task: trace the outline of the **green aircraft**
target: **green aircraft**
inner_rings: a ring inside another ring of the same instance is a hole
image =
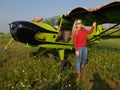
[[[88,40],[87,45],[89,46],[98,43],[100,40],[101,39],[113,37],[120,37],[120,36],[112,36],[112,34],[117,32],[120,30],[110,31],[111,29],[112,30],[111,28],[113,28],[119,25],[120,23],[120,1],[116,1],[114,2],[110,2],[112,3],[102,5],[96,8],[85,8],[79,7],[72,10],[70,12],[63,15],[56,16],[48,18],[41,18],[43,19],[39,22],[31,21],[15,21],[11,23],[10,24],[10,32],[14,40],[24,43],[31,47],[36,46],[40,47],[38,51],[39,52],[36,52],[37,55],[41,54],[42,56],[43,52],[48,51],[53,49],[58,51],[59,56],[61,61],[62,68],[66,67],[67,69],[70,67],[70,63],[65,59],[65,51],[68,50],[74,50],[73,41],[72,36],[71,38],[72,32],[72,27],[75,19],[81,19],[83,22],[85,26],[91,26],[94,21],[98,22],[96,27],[91,35],[88,35]],[[101,25],[106,23],[109,23],[116,24],[107,30],[103,30]],[[107,33],[109,31],[111,33]],[[105,34],[106,32],[107,34]]]

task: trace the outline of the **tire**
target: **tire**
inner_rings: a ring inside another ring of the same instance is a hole
[[[69,71],[71,67],[71,63],[66,60],[64,60],[60,62],[60,69],[61,73],[63,71]]]

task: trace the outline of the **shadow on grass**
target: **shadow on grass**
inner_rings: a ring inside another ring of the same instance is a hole
[[[91,90],[113,90],[109,85],[108,83],[107,85],[107,82],[101,78],[99,74],[98,73],[94,73],[93,76],[93,80],[90,80],[90,81],[92,84]]]
[[[60,79],[60,81],[55,80],[51,82],[47,82],[42,84],[43,85],[39,84],[39,82],[35,82],[33,88],[35,90],[77,90],[76,79],[76,77],[74,73],[70,73],[69,75],[66,75],[61,74]],[[65,73],[67,74],[67,72]]]

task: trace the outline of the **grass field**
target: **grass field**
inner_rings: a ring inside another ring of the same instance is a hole
[[[89,53],[87,63],[83,72],[83,78],[79,80],[76,76],[76,70],[75,65],[76,61],[74,53],[70,53],[68,59],[70,63],[71,61],[72,66],[70,70],[68,71],[60,72],[59,69],[59,63],[54,59],[44,56],[42,56],[38,58],[33,57],[29,57],[30,53],[37,50],[39,48],[37,47],[31,48],[27,48],[24,44],[14,41],[11,44],[5,52],[4,48],[9,41],[11,37],[10,35],[6,35],[0,34],[0,90],[120,90],[120,54],[119,56],[120,50],[120,39],[114,39],[104,40],[99,44],[88,47],[88,51]]]

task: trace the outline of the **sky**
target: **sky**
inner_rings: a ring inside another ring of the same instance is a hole
[[[9,32],[9,26],[8,24],[14,21],[23,20],[31,20],[36,17],[42,17],[44,18],[51,17],[59,15],[64,14],[73,9],[78,7],[93,8],[98,6],[102,4],[108,3],[116,0],[0,0],[0,32],[7,33],[5,32]]]

